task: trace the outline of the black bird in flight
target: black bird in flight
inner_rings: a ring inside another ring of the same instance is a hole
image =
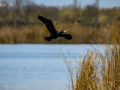
[[[69,30],[63,30],[60,32],[56,30],[51,20],[48,19],[42,16],[39,16],[38,14],[38,19],[42,21],[46,26],[49,32],[50,32],[50,36],[48,37],[44,37],[45,40],[50,41],[52,40],[50,39],[55,39],[59,37],[63,37],[69,40],[73,38],[72,37],[70,34],[62,34],[67,31]]]

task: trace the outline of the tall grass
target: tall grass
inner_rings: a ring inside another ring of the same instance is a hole
[[[74,78],[73,76],[72,65],[68,63],[66,59],[65,62],[66,62],[71,78],[71,90],[120,90],[120,31],[119,33],[120,28],[118,28],[116,23],[115,22],[112,26],[108,25],[109,29],[108,32],[110,36],[109,39],[112,44],[106,44],[107,40],[105,43],[105,46],[103,48],[105,53],[103,53],[100,51],[96,49],[94,49],[90,51],[88,51],[86,55],[82,61],[82,63],[80,62],[78,63],[78,67],[77,67],[75,79]]]
[[[51,41],[52,42],[48,42],[43,38],[50,35],[47,29],[44,24],[36,25],[32,25],[19,27],[15,27],[7,26],[0,28],[0,43],[6,43],[4,44],[8,43],[7,44],[11,43],[15,44],[13,43],[59,43],[63,44],[64,42],[64,44],[68,43],[75,44],[81,43],[81,44],[85,43],[83,44],[98,43],[103,43],[103,41],[97,36],[105,37],[103,38],[108,39],[109,34],[107,33],[108,29],[107,26],[102,26],[98,28],[86,27],[82,26],[81,24],[77,22],[71,23],[60,23],[54,22],[54,24],[57,30],[60,31],[65,30],[63,29],[68,30],[70,30],[67,33],[72,35],[72,40],[67,40],[61,37]]]

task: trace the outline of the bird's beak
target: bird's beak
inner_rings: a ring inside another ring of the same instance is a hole
[[[69,30],[64,30],[64,32],[67,32]]]

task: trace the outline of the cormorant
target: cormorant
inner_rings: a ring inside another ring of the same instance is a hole
[[[42,21],[46,26],[49,32],[50,32],[50,36],[48,37],[44,37],[45,40],[50,41],[52,40],[50,39],[55,39],[59,37],[63,37],[69,40],[73,38],[72,37],[70,34],[62,34],[67,31],[69,30],[63,30],[60,32],[56,30],[51,20],[48,19],[42,16],[39,16],[38,14],[38,19]]]

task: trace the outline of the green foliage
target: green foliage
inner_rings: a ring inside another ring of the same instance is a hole
[[[67,22],[65,21],[69,22],[72,17],[73,19],[73,15],[72,10],[68,9],[62,9],[61,11],[60,9],[60,14],[59,14],[61,18],[61,19],[59,20],[64,21]]]
[[[68,6],[64,7],[64,6],[62,7],[46,6],[42,4],[41,5],[35,4],[29,0],[14,0],[10,3],[13,3],[12,7],[9,3],[9,0],[4,0],[0,2],[5,6],[0,6],[0,27],[8,25],[13,26],[21,26],[35,24],[33,25],[40,23],[38,19],[37,21],[37,15],[41,15],[46,17],[52,20],[52,21],[56,21],[60,23],[65,22],[70,22],[72,23],[76,21],[80,23],[84,26],[90,27],[88,26],[96,27],[100,24],[112,23],[113,22],[120,21],[119,19],[120,15],[120,8],[103,8],[99,9],[94,5],[86,5],[84,9],[80,8],[81,7],[77,5],[77,0],[75,1],[73,5]]]

